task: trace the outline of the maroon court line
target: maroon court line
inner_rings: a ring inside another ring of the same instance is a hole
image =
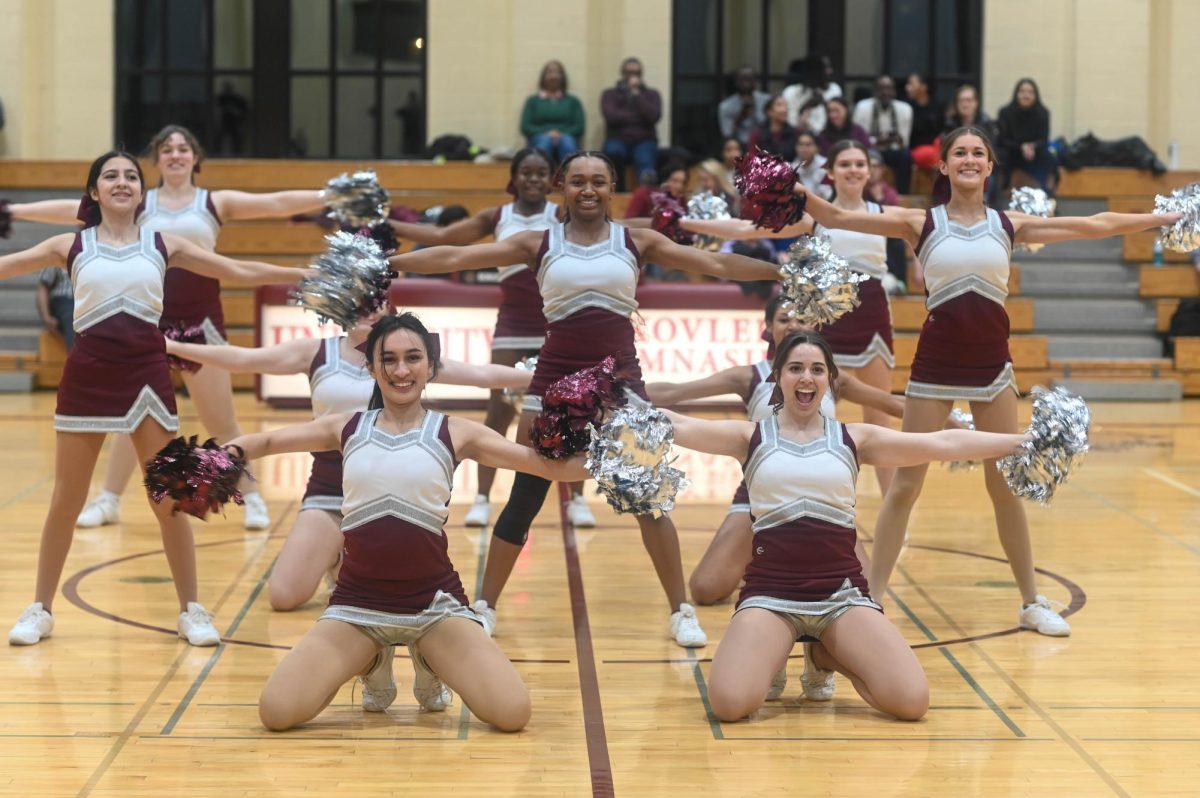
[[[93,605],[80,595],[79,586],[83,580],[95,572],[129,561],[165,553],[159,549],[129,555],[93,565],[74,574],[63,584],[62,591],[65,598],[73,605],[87,613],[120,624],[167,635],[173,638],[178,637],[177,630],[148,624],[109,612]],[[267,643],[259,641],[222,637],[221,642],[226,644],[287,651],[291,650],[291,646]],[[513,658],[510,662],[528,664],[571,664],[567,659],[525,659]],[[244,538],[236,538],[194,544],[196,548],[224,545],[235,543],[245,543]],[[397,654],[397,659],[405,659],[409,656]],[[278,534],[270,534],[268,538],[278,537]]]
[[[569,486],[565,483],[558,483],[560,514],[577,656],[586,743],[594,798],[611,798],[614,794],[613,776],[609,756],[589,621],[574,528],[567,515],[566,509],[569,498]]]

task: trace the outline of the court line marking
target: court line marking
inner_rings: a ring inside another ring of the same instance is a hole
[[[1024,732],[992,698],[967,669],[950,651],[943,647],[938,650],[950,663],[960,675],[991,711],[1003,722],[1016,737],[1023,738],[1027,736]],[[933,641],[937,639],[927,625],[923,623],[913,610],[890,588],[886,591],[892,600],[926,637]],[[912,579],[906,574],[903,574],[911,583]]]
[[[874,736],[870,737],[850,736],[843,737],[831,736],[799,737],[779,736],[745,737],[725,737],[729,741],[748,741],[761,742],[765,741],[842,742],[884,742],[888,743],[905,742],[1010,742],[1017,743],[1040,742],[1056,742],[1055,738],[1007,737],[949,737],[927,736],[889,737]]]
[[[700,666],[701,660],[695,656],[694,650],[689,648],[687,652],[688,657],[692,662],[693,677],[697,687],[706,715],[712,735],[715,740],[726,739],[720,722],[711,708],[705,679]]]
[[[1157,535],[1187,550],[1193,554],[1200,556],[1200,548],[1186,542],[1133,512],[1113,503],[1105,497],[1075,483],[1065,483],[1069,486],[1118,513],[1128,516]]]
[[[216,741],[239,740],[305,742],[386,742],[404,741],[409,742],[429,742],[444,743],[454,738],[429,736],[419,737],[362,737],[340,736],[320,736],[281,733],[273,735],[242,735],[238,736],[212,735],[138,735],[139,741],[178,740],[201,740]]]
[[[1131,706],[1121,705],[1107,706],[1052,704],[1047,706],[1052,709],[1076,710],[1123,711],[1164,711],[1171,712],[1182,711],[1193,712],[1200,711],[1200,706]]]
[[[1154,469],[1145,467],[1141,470],[1150,476],[1191,495],[1196,497],[1200,497],[1200,490],[1192,487]]]
[[[478,597],[482,590],[483,575],[486,564],[486,556],[490,547],[491,531],[492,527],[489,523],[479,528],[480,542],[478,555],[476,559],[476,576],[473,595]],[[467,740],[469,736],[470,711],[465,702],[460,699],[461,707],[460,711],[458,736],[458,740]]]
[[[594,654],[582,574],[574,528],[566,512],[569,488],[566,483],[558,483],[560,518],[576,647],[585,736],[592,788],[593,798],[611,798],[614,794],[613,778],[607,743]]]
[[[1082,739],[1087,741],[1108,742],[1113,742],[1154,743],[1171,742],[1186,743],[1200,743],[1200,738],[1195,737],[1191,738],[1117,738],[1090,737]]]
[[[1125,798],[1132,798],[1112,775],[1096,761],[1076,739],[1054,720],[1048,711],[1044,709],[977,643],[969,643],[972,649],[1008,686],[1033,711],[1110,787],[1114,793]],[[929,595],[922,585],[911,577],[902,565],[897,565],[897,570],[909,581],[910,585],[943,619],[952,629],[961,634],[962,629],[949,613]]]
[[[25,498],[37,490],[47,482],[50,478],[49,474],[44,474],[41,478],[23,488],[0,503],[0,510],[6,509],[13,504]]]

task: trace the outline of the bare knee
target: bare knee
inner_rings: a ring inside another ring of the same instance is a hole
[[[268,600],[273,611],[284,612],[296,609],[308,601],[313,596],[313,591],[305,591],[285,581],[272,579],[268,585]]]
[[[736,588],[736,581],[730,585],[726,580],[722,580],[719,575],[703,572],[698,568],[689,579],[689,590],[694,602],[699,605],[706,606],[716,604],[727,598]]]
[[[902,470],[894,476],[886,494],[888,499],[901,505],[910,507],[915,504],[921,492],[923,485],[923,478],[914,478],[905,474]]]
[[[929,703],[929,695],[928,684],[924,679],[919,682],[910,683],[898,686],[890,692],[882,709],[900,720],[912,722],[921,720],[928,711]]]
[[[714,715],[723,722],[736,722],[745,718],[760,707],[766,695],[756,698],[748,694],[744,686],[734,685],[727,687],[719,683],[709,683],[709,703]]]
[[[528,723],[531,717],[532,705],[528,691],[523,688],[498,699],[494,697],[489,703],[488,717],[480,718],[500,731],[511,733],[521,731]]]
[[[260,697],[258,708],[260,720],[263,726],[270,731],[284,731],[296,725],[291,708],[266,689]]]

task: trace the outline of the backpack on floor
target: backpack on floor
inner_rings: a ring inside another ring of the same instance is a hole
[[[1180,302],[1170,321],[1164,347],[1166,357],[1174,357],[1174,337],[1200,337],[1200,298],[1187,298]]]

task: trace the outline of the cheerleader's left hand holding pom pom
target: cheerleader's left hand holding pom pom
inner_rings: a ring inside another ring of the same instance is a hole
[[[291,302],[315,313],[323,323],[327,320],[334,321],[345,330],[352,328],[359,320],[385,306],[391,280],[397,276],[391,269],[387,258],[376,241],[368,236],[339,232],[326,238],[328,249],[316,258],[311,268],[305,270],[299,285],[292,289]]]
[[[190,325],[180,322],[168,326],[162,331],[165,339],[174,342],[192,344],[207,344],[207,337],[202,327],[198,325]],[[169,366],[174,369],[195,373],[202,368],[202,364],[182,358],[170,352],[169,343],[167,358]]]
[[[195,435],[188,439],[181,437],[174,438],[147,463],[145,485],[151,498],[158,504],[168,497],[173,500],[172,513],[182,511],[203,520],[210,511],[220,511],[230,500],[240,505],[244,502],[237,486],[246,469],[244,453],[238,446],[222,447],[211,438],[199,445]]]
[[[547,389],[543,398],[543,410],[533,419],[529,433],[534,449],[545,458],[555,460],[565,459],[587,449],[590,440],[589,425],[600,423],[607,412],[622,403],[625,374],[619,373],[614,356],[608,356],[598,364],[560,378]]]
[[[757,227],[768,228],[775,232],[799,221],[803,215],[807,197],[794,170],[789,163],[780,156],[756,149],[738,159],[735,164],[734,183],[743,198],[743,215],[752,220]]]
[[[1073,469],[1078,466],[1087,451],[1091,417],[1090,410],[1082,398],[1061,388],[1050,390],[1036,385],[1032,390],[1033,410],[1030,426],[1018,452],[998,460],[996,466],[1015,495],[1044,504],[1049,504],[1058,485],[1064,483]]]
[[[669,455],[673,439],[673,427],[669,419],[658,408],[631,394],[624,406],[611,412],[602,425],[589,427],[591,437],[585,466],[596,481],[599,490],[618,513],[657,516],[670,512],[674,508],[676,495],[689,485],[684,472],[671,466],[673,459]]]

